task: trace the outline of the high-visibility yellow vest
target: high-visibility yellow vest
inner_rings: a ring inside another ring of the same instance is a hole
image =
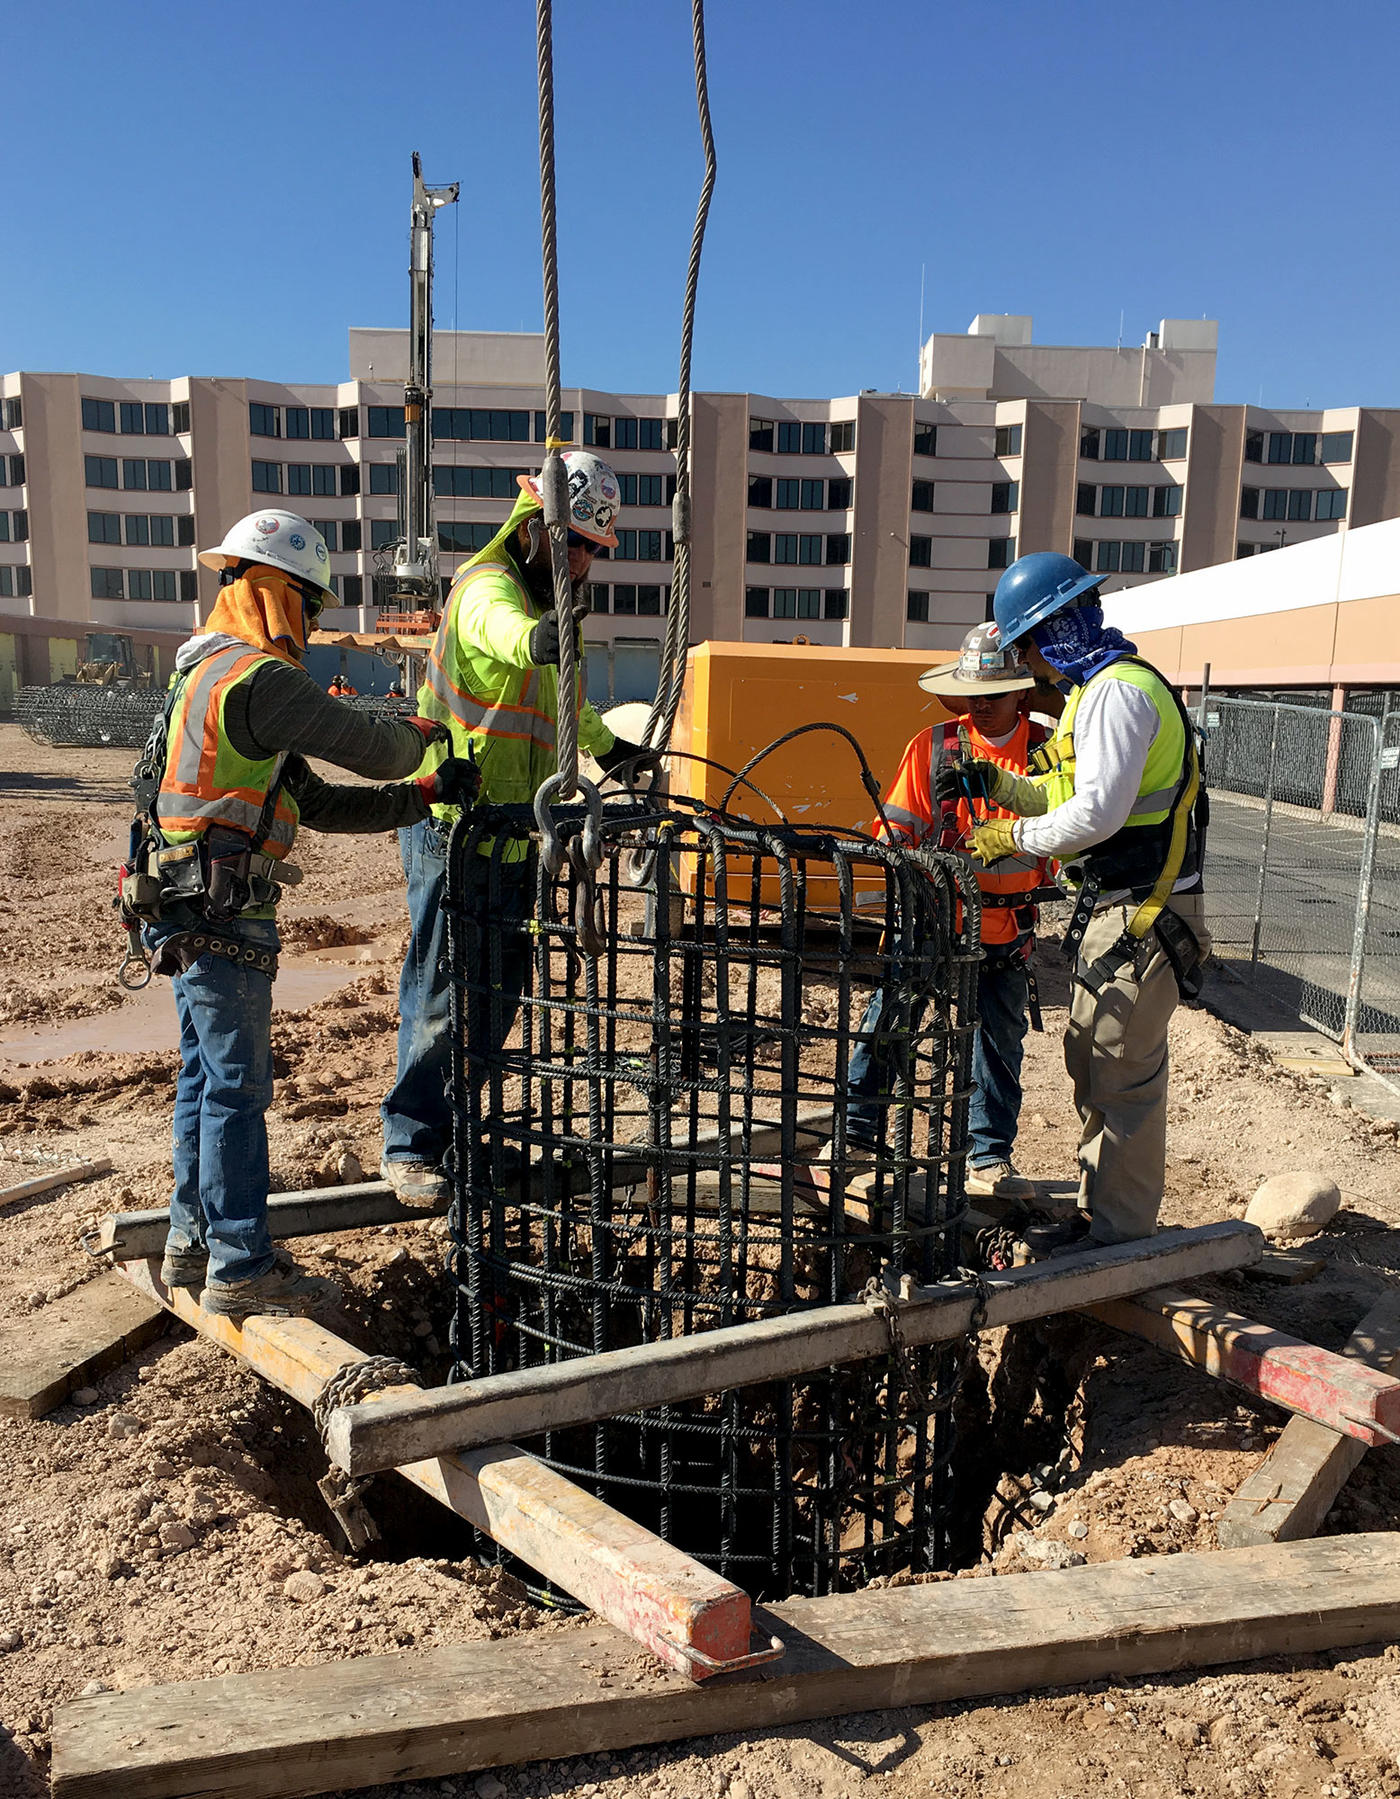
[[[173,706],[167,733],[165,769],[155,809],[162,834],[172,843],[189,842],[217,825],[256,838],[267,795],[285,758],[279,754],[250,760],[231,745],[224,727],[224,711],[229,694],[265,664],[279,659],[244,646],[230,646],[203,659],[187,676]],[[286,857],[295,839],[299,815],[296,802],[284,789],[280,790],[261,850],[277,860]]]

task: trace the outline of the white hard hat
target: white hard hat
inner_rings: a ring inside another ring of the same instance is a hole
[[[925,691],[944,696],[966,696],[976,692],[989,695],[1028,689],[1034,685],[1034,679],[1017,645],[1004,642],[996,623],[989,621],[973,627],[964,638],[958,661],[926,671],[919,679],[919,684]]]
[[[560,457],[568,474],[569,500],[569,529],[608,547],[616,547],[618,541],[614,526],[621,502],[620,484],[612,468],[591,452],[584,450],[567,450]],[[537,476],[522,475],[516,478],[520,487],[542,502]]]
[[[286,511],[270,509],[249,514],[232,526],[218,548],[199,552],[199,562],[216,570],[244,560],[274,567],[331,594],[329,556],[323,535],[303,517]]]

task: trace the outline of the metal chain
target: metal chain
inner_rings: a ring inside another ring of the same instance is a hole
[[[328,1378],[312,1403],[312,1416],[324,1449],[330,1416],[337,1407],[353,1404],[378,1390],[399,1385],[423,1386],[422,1378],[414,1368],[391,1356],[373,1356],[343,1365]],[[333,1465],[316,1486],[344,1533],[350,1550],[358,1552],[380,1537],[378,1528],[361,1499],[373,1482],[374,1476],[353,1477]]]
[[[980,1272],[973,1268],[959,1267],[954,1275],[974,1289],[974,1301],[955,1375],[950,1385],[936,1396],[930,1396],[915,1370],[909,1348],[904,1337],[900,1312],[904,1297],[872,1275],[861,1294],[863,1302],[884,1322],[891,1354],[905,1391],[918,1411],[925,1414],[948,1409],[959,1392],[967,1363],[976,1349],[978,1337],[985,1326],[990,1293]]]
[[[668,748],[683,689],[690,634],[692,514],[690,484],[691,399],[693,331],[702,251],[717,167],[709,100],[703,0],[692,0],[694,58],[697,105],[706,164],[691,241],[683,314],[677,404],[676,489],[673,504],[674,563],[671,603],[668,614],[655,698],[641,739],[644,746],[663,750]]]
[[[562,417],[552,49],[552,0],[537,0],[537,29],[541,221],[546,379],[545,383],[546,455],[539,479],[549,546],[559,638],[557,717],[557,766],[560,782],[558,797],[566,801],[578,791],[578,676],[572,590],[567,562],[568,480],[561,456],[560,430]]]

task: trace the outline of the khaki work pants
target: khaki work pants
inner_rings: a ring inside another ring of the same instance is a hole
[[[1079,1207],[1091,1213],[1093,1241],[1110,1244],[1150,1236],[1155,1230],[1165,1182],[1168,1069],[1168,1025],[1179,998],[1175,975],[1155,933],[1148,933],[1134,959],[1096,995],[1075,981],[1065,1042],[1065,1061],[1081,1122]],[[1080,948],[1083,962],[1093,962],[1118,942],[1137,907],[1118,904],[1094,914]],[[1204,953],[1210,946],[1202,895],[1177,895],[1169,902],[1196,934]]]

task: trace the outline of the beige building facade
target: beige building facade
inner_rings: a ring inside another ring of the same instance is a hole
[[[1027,550],[1062,549],[1103,573],[1109,592],[1400,515],[1400,411],[1351,408],[1282,413],[1214,402],[1216,325],[1167,319],[1136,348],[1036,346],[1029,318],[980,314],[966,334],[930,336],[920,355],[920,392],[796,400],[752,393],[699,393],[693,399],[693,638],[950,650],[986,612],[1002,567]],[[263,504],[301,511],[327,534],[341,607],[325,618],[331,628],[373,629],[382,553],[395,536],[406,332],[352,329],[349,380],[334,385],[280,384],[251,377],[156,380],[25,372],[0,376],[0,662],[9,654],[15,680],[49,679],[47,640],[92,629],[128,631],[165,648],[208,615],[217,582],[195,559],[232,521]],[[434,466],[442,579],[489,537],[510,504],[517,474],[540,465],[543,440],[543,339],[527,334],[439,333],[434,343]],[[675,396],[572,388],[565,392],[566,432],[613,463],[625,485],[620,548],[595,564],[590,641],[634,646],[659,640],[670,591]]]

